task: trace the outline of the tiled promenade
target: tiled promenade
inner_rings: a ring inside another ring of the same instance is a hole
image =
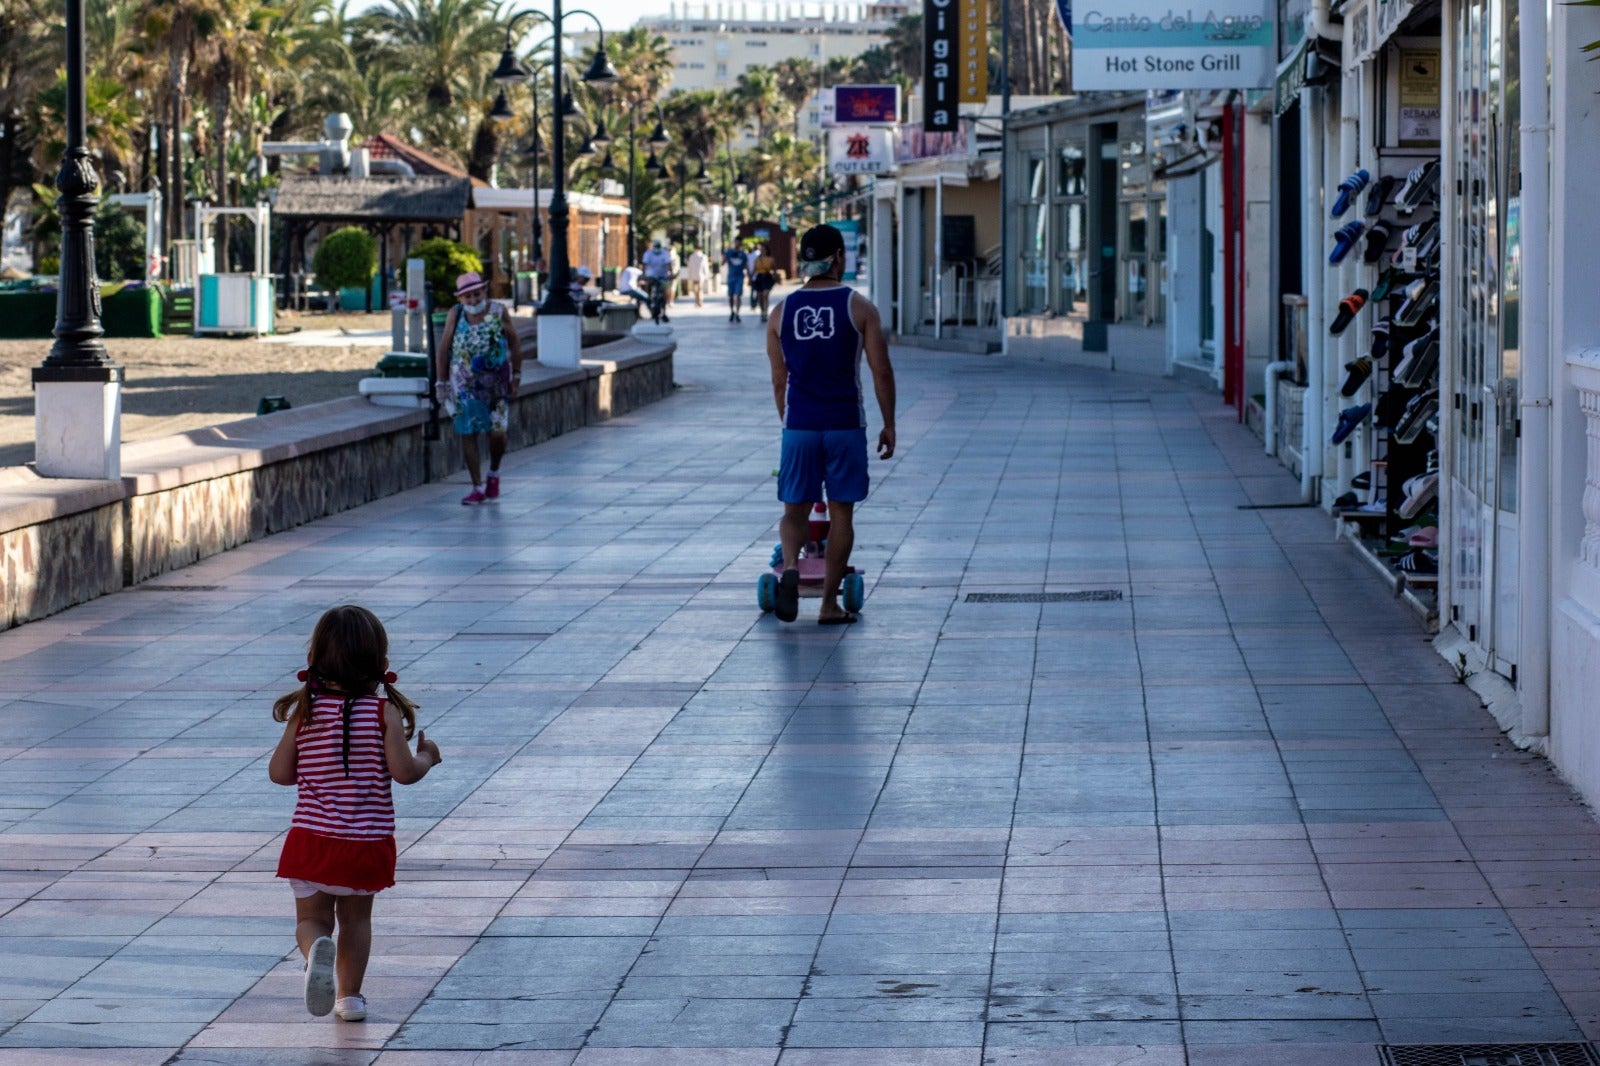
[[[0,1064],[319,1063],[401,1066],[843,1066],[1376,1064],[1378,1043],[1579,1040],[1600,1033],[1600,827],[1542,762],[1513,751],[1419,631],[1312,511],[1241,509],[1291,499],[1294,486],[1209,397],[1154,379],[899,349],[902,456],[874,465],[875,492],[860,514],[857,562],[869,573],[865,619],[847,630],[780,624],[755,608],[754,583],[773,545],[776,432],[757,325],[731,326],[712,311],[680,319],[679,394],[652,408],[511,457],[500,504],[464,510],[460,483],[430,486],[233,552],[0,638]],[[401,789],[401,885],[379,898],[367,1024],[308,1018],[301,1007],[289,892],[271,876],[294,796],[266,781],[271,699],[291,685],[313,620],[330,603],[354,600],[377,609],[395,638],[395,667],[447,761],[421,785]],[[968,603],[968,592],[1120,591],[1113,602]]]

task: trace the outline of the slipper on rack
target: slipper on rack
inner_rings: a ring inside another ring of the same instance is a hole
[[[1430,525],[1422,528],[1410,536],[1408,542],[1412,547],[1425,548],[1438,548],[1438,527]]]
[[[1345,363],[1346,376],[1341,387],[1341,395],[1345,397],[1353,397],[1371,376],[1373,365],[1371,359],[1364,355],[1349,363]]]
[[[1430,575],[1437,574],[1438,569],[1436,560],[1426,551],[1422,549],[1415,549],[1400,556],[1394,563],[1396,569],[1406,573],[1420,575]]]
[[[1407,497],[1398,509],[1399,516],[1408,521],[1413,519],[1436,497],[1439,475],[1434,473],[1422,475],[1408,482]]]
[[[1426,421],[1438,411],[1438,391],[1434,388],[1413,397],[1407,405],[1406,409],[1394,431],[1394,441],[1403,444],[1411,444],[1424,432]]]
[[[1340,301],[1338,312],[1330,325],[1330,334],[1336,336],[1344,332],[1367,302],[1369,293],[1365,288],[1358,288]]]
[[[1431,278],[1419,278],[1407,287],[1405,300],[1393,316],[1393,323],[1398,326],[1407,327],[1415,326],[1424,320],[1436,308],[1439,291],[1438,281]]]
[[[1360,239],[1366,228],[1365,223],[1358,221],[1352,221],[1339,228],[1334,235],[1334,249],[1329,253],[1328,261],[1330,265],[1341,264]]]
[[[1371,413],[1372,407],[1371,403],[1365,403],[1345,409],[1341,412],[1336,428],[1331,438],[1331,443],[1336,445],[1341,443],[1345,440],[1363,423]]]
[[[1378,262],[1386,250],[1391,236],[1391,228],[1388,223],[1381,221],[1371,226],[1366,235],[1366,246],[1363,253],[1363,261],[1370,264]]]
[[[1352,489],[1365,490],[1371,487],[1371,471],[1365,471],[1354,476],[1350,482]]]
[[[1354,200],[1370,181],[1370,173],[1364,169],[1358,169],[1342,181],[1337,188],[1336,197],[1330,211],[1330,218],[1341,218],[1349,209]]]
[[[1387,353],[1389,344],[1390,324],[1387,319],[1382,319],[1373,325],[1371,332],[1371,344],[1370,357],[1374,363],[1381,361]],[[1379,285],[1386,297],[1388,288],[1383,278],[1380,278]],[[1372,299],[1377,300],[1382,296],[1374,295]]]
[[[1427,386],[1432,379],[1437,368],[1439,351],[1438,332],[1435,328],[1405,345],[1403,358],[1392,374],[1392,380],[1406,387],[1419,388]]]
[[[1391,193],[1399,180],[1392,176],[1383,176],[1378,179],[1368,191],[1365,209],[1365,213],[1368,217],[1377,215],[1387,203]]]
[[[1403,215],[1410,215],[1427,200],[1437,185],[1440,175],[1440,162],[1435,159],[1419,165],[1411,170],[1406,180],[1394,197],[1395,208]]]

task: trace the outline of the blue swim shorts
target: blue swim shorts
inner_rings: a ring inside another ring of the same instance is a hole
[[[831,430],[805,430],[783,429],[778,488],[778,500],[789,504],[811,503],[822,499],[826,487],[826,499],[842,502],[860,502],[866,498],[869,484],[867,442],[865,429]]]
[[[730,295],[742,295],[745,287],[744,280],[744,276],[741,272],[740,274],[729,274],[727,281],[728,291]]]

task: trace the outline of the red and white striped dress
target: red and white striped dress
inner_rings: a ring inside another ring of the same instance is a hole
[[[393,886],[396,861],[395,824],[391,785],[384,748],[384,699],[375,694],[355,699],[351,706],[348,752],[346,757],[342,697],[324,694],[315,698],[311,711],[296,731],[298,800],[278,866],[277,876],[370,892]]]

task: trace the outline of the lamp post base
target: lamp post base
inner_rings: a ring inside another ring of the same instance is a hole
[[[119,372],[109,380],[35,380],[35,467],[43,477],[108,480],[120,478],[120,448],[121,381]]]
[[[575,368],[580,365],[582,321],[579,315],[540,314],[536,317],[538,361],[543,365],[552,367]]]

